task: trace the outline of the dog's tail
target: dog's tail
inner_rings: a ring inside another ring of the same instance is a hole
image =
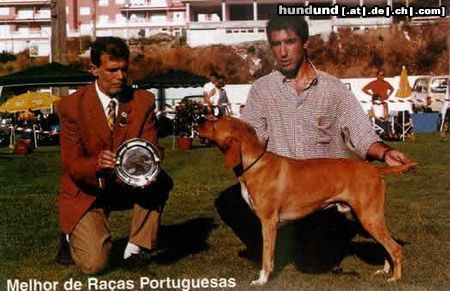
[[[397,174],[397,175],[407,171],[413,168],[419,164],[416,162],[411,162],[397,166],[389,167],[381,167],[377,168],[378,171],[380,175],[389,174]]]

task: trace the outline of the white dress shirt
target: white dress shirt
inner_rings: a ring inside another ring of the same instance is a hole
[[[102,106],[104,110],[105,116],[108,117],[108,106],[111,100],[114,100],[116,105],[115,108],[115,114],[117,117],[118,111],[118,105],[119,103],[117,98],[112,98],[103,93],[100,89],[98,85],[97,81],[95,81],[95,88],[98,96],[101,102]]]

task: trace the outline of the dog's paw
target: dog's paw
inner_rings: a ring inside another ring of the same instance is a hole
[[[386,281],[392,283],[397,281],[398,280],[400,279],[398,278],[393,276]]]
[[[260,275],[258,279],[259,280],[256,280],[252,281],[251,285],[256,286],[261,286],[265,284],[268,280],[269,274],[267,273],[263,270],[260,271]]]
[[[374,273],[375,275],[384,274],[388,274],[391,270],[390,264],[389,263],[387,259],[385,259],[385,262],[383,268],[378,270]]]

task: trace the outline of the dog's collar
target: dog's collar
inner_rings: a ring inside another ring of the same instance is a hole
[[[233,168],[234,174],[235,172],[236,177],[240,177],[241,176],[248,170],[252,167],[263,157],[266,152],[266,147],[261,154],[248,166],[244,169],[242,163]]]

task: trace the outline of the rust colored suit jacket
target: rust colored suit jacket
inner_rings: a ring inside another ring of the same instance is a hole
[[[58,203],[61,232],[70,233],[82,217],[88,211],[102,190],[97,182],[103,174],[96,171],[97,165],[97,159],[100,151],[108,149],[114,152],[126,140],[137,137],[143,138],[158,146],[155,113],[155,100],[154,95],[143,90],[134,90],[130,89],[120,97],[117,117],[112,134],[108,126],[106,117],[93,83],[82,88],[73,94],[62,99],[59,105],[59,111],[61,126],[60,138],[62,170]]]

